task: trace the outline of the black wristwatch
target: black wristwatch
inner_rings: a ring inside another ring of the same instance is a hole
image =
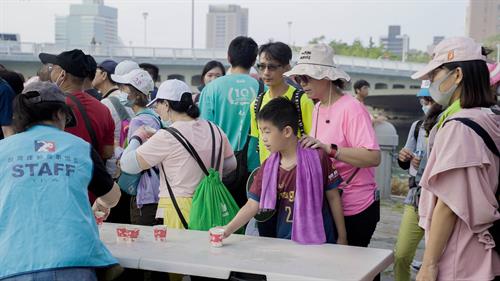
[[[338,146],[337,145],[332,143],[330,146],[331,150],[329,154],[329,156],[335,158],[336,155],[338,150]]]

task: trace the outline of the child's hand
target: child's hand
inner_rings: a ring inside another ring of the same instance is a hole
[[[339,237],[337,240],[337,244],[342,245],[348,245],[348,241],[347,241],[346,237]]]

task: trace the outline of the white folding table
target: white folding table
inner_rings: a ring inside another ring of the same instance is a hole
[[[370,281],[378,274],[387,268],[393,261],[393,254],[391,250],[345,246],[328,244],[318,245],[301,245],[289,240],[237,235],[232,235],[224,241],[224,246],[220,248],[210,246],[208,233],[200,231],[168,229],[167,242],[154,242],[152,227],[140,226],[140,238],[134,242],[117,242],[115,229],[119,225],[110,223],[104,223],[100,231],[101,239],[123,267],[130,268],[225,279],[229,278],[231,272],[239,272],[265,275],[269,281],[280,280],[315,280]]]

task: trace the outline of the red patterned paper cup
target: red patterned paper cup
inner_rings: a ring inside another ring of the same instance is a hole
[[[153,227],[153,230],[155,241],[166,242],[167,231],[167,227],[164,225],[157,225]]]
[[[127,227],[127,232],[129,240],[132,242],[136,241],[138,239],[140,231],[140,229],[135,227],[129,227],[128,229]]]
[[[125,226],[118,226],[116,229],[117,241],[122,242],[124,242],[129,241],[129,237],[127,229]]]
[[[214,247],[222,247],[223,245],[224,228],[220,227],[214,227],[209,230],[210,242],[210,244]]]
[[[96,222],[97,225],[100,226],[102,225],[104,221],[105,213],[100,211],[96,211],[95,213],[94,211],[94,215]]]

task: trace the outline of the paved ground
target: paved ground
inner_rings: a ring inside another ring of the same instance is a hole
[[[403,211],[403,207],[402,200],[396,199],[382,201],[381,208],[381,220],[378,224],[370,245],[370,247],[388,249],[393,249],[396,241]],[[391,265],[382,275],[381,281],[390,281],[394,280],[393,269]],[[424,245],[422,240],[416,254],[416,259],[420,261],[422,260]],[[414,280],[416,272],[412,272],[413,280]]]

